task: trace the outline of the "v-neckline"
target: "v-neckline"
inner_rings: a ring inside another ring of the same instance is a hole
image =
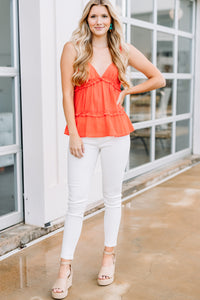
[[[113,63],[112,61],[105,70],[103,74],[101,75],[97,72],[96,68],[90,63],[89,63],[95,71],[97,75],[101,78],[103,77],[109,68]]]

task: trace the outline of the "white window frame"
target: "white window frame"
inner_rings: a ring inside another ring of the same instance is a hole
[[[195,60],[194,89],[194,104],[193,109],[194,113],[193,118],[193,154],[198,155],[200,155],[200,136],[199,132],[200,124],[200,117],[199,119],[200,113],[200,91],[199,87],[200,77],[200,67],[199,69],[200,63],[200,54],[199,56],[200,50],[200,0],[197,0],[196,9],[196,30],[195,51]]]
[[[22,157],[21,134],[21,124],[20,101],[20,89],[19,66],[19,58],[18,25],[18,0],[11,0],[11,10],[10,19],[12,23],[11,26],[12,33],[11,40],[13,50],[12,63],[12,67],[0,67],[0,77],[5,77],[12,78],[13,82],[13,89],[15,105],[15,111],[13,112],[15,115],[15,123],[13,127],[15,130],[15,144],[0,147],[0,156],[14,154],[14,162],[16,169],[14,175],[14,179],[16,183],[16,197],[15,202],[16,211],[11,212],[7,214],[0,216],[0,230],[4,229],[8,227],[23,221],[23,203],[22,180]]]
[[[173,111],[172,116],[160,119],[155,119],[155,108],[156,92],[155,90],[151,92],[152,96],[152,119],[144,122],[133,123],[134,129],[152,128],[151,141],[150,162],[144,164],[134,168],[130,168],[130,163],[128,162],[124,179],[126,180],[164,165],[181,157],[191,154],[193,147],[192,135],[193,131],[193,112],[194,100],[193,102],[194,95],[193,91],[194,81],[193,73],[194,75],[195,31],[195,23],[196,1],[194,1],[193,10],[193,16],[192,33],[182,31],[178,29],[178,20],[177,16],[178,12],[178,1],[175,1],[175,24],[174,28],[170,28],[156,24],[157,13],[157,0],[153,1],[153,23],[131,18],[131,0],[127,0],[127,16],[122,16],[122,22],[126,24],[127,36],[127,42],[131,44],[131,25],[133,25],[152,30],[153,34],[153,41],[152,45],[153,49],[152,62],[156,67],[157,61],[157,31],[172,34],[174,35],[174,69],[173,73],[162,73],[165,78],[174,80],[173,99]],[[154,154],[155,152],[155,126],[165,123],[172,123],[172,153],[166,156],[155,160]],[[175,115],[176,109],[176,102],[177,92],[176,87],[177,79],[191,79],[191,89],[190,96],[191,100],[190,107],[190,113],[187,113],[179,115]],[[191,74],[177,73],[178,49],[178,45],[177,41],[179,36],[189,38],[192,40],[191,55]],[[176,122],[182,120],[186,120],[189,119],[189,148],[176,152],[175,150],[176,128]],[[139,79],[146,78],[141,72],[130,72],[130,65],[128,68],[128,74],[130,74],[130,79]],[[130,95],[127,95],[125,102],[125,108],[126,112],[130,117]]]

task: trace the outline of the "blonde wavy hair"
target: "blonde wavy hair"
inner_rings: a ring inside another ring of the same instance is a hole
[[[87,20],[91,9],[94,5],[102,5],[106,7],[111,17],[111,22],[113,25],[113,30],[107,32],[107,40],[113,63],[115,64],[118,69],[118,77],[120,81],[124,87],[130,87],[130,84],[126,78],[126,68],[128,64],[128,49],[124,41],[123,31],[121,22],[119,17],[109,0],[90,0],[86,5],[84,9],[77,29],[73,31],[70,41],[72,42],[76,50],[77,55],[73,65],[74,71],[72,78],[72,83],[79,86],[87,80],[89,73],[88,67],[88,63],[91,59],[93,55],[92,38],[92,34],[89,27]]]

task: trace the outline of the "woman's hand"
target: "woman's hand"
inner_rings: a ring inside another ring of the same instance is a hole
[[[82,140],[79,135],[70,135],[69,146],[71,154],[78,158],[84,157],[83,156],[84,151],[85,153],[84,146]]]
[[[125,97],[125,93],[124,90],[120,92],[117,102],[117,105],[120,104],[122,105]]]

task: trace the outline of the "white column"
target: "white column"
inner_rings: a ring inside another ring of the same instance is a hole
[[[42,92],[41,67],[40,13],[39,1],[37,0],[28,1],[24,0],[19,0],[19,20],[20,42],[20,57],[21,79],[22,124],[23,142],[23,157],[24,179],[24,195],[25,217],[25,222],[31,224],[43,226],[44,221],[44,176],[43,153],[44,149],[43,145],[42,104]]]
[[[199,87],[200,77],[200,67],[199,69],[200,63],[200,14],[200,0],[198,0],[197,3],[196,22],[196,42],[195,69],[195,76],[194,95],[194,120],[193,125],[194,123],[193,134],[193,153],[196,154],[200,154],[200,91]]]
[[[20,54],[22,105],[23,156],[24,178],[25,218],[25,223],[42,226],[46,223],[64,215],[67,205],[66,174],[66,159],[67,139],[64,133],[65,121],[62,107],[62,103],[59,66],[60,62],[60,57],[63,45],[69,38],[76,25],[80,15],[80,1],[75,1],[71,2],[64,0],[60,1],[50,0],[45,0],[41,1],[37,0],[19,0]]]

